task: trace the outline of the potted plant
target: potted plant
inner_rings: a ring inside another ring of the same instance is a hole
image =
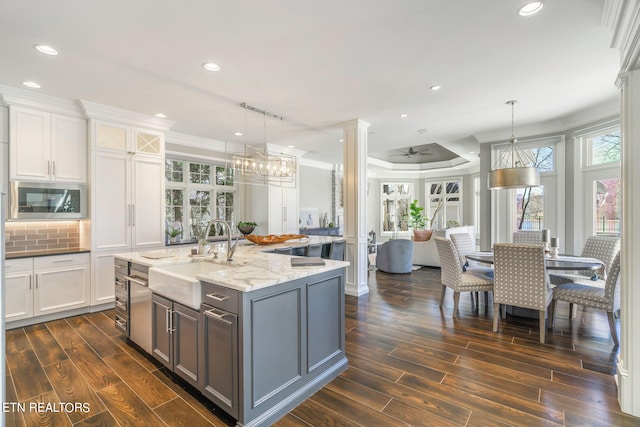
[[[175,243],[177,239],[177,236],[181,235],[182,231],[181,227],[177,227],[170,225],[169,224],[166,233],[170,239],[170,243]]]
[[[414,240],[418,241],[422,241],[429,240],[431,234],[431,230],[425,230],[429,218],[423,213],[424,209],[423,207],[418,206],[418,200],[413,200],[409,206],[408,222],[409,226],[413,228],[414,232]]]
[[[241,221],[237,223],[237,227],[240,232],[244,235],[248,235],[248,234],[252,233],[257,225],[257,223],[249,221]]]

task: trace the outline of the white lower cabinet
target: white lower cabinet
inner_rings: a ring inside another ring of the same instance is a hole
[[[88,306],[90,301],[90,257],[88,253],[5,260],[6,273],[5,321],[9,322]]]

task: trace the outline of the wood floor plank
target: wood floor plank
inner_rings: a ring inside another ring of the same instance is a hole
[[[99,396],[108,407],[116,422],[123,426],[159,426],[163,425],[161,420],[124,382],[120,382],[101,389],[97,392]]]
[[[23,328],[16,328],[18,329],[7,330],[5,333],[5,350],[6,354],[18,352],[32,348]]]
[[[382,411],[387,404],[391,401],[391,397],[372,389],[339,376],[327,385],[326,388],[355,401],[365,406],[378,411]]]
[[[66,319],[67,321],[84,339],[88,344],[100,357],[105,358],[122,352],[122,350],[103,334],[100,329],[99,329],[84,316],[77,316]]]
[[[74,424],[74,427],[104,427],[117,426],[118,424],[109,411],[104,411],[89,418]]]
[[[312,425],[305,422],[291,413],[288,413],[283,417],[279,420],[273,424],[273,427],[307,427]]]
[[[390,415],[392,417],[406,422],[412,426],[419,426],[430,427],[435,425],[443,427],[458,427],[466,425],[466,421],[462,424],[440,417],[434,414],[409,405],[394,399],[384,408],[383,413]]]
[[[84,420],[106,410],[106,408],[93,390],[85,380],[72,362],[68,359],[56,363],[47,365],[44,368],[50,382],[61,401],[66,402],[74,402],[88,405],[88,411],[80,410],[69,413],[69,417],[73,423]]]
[[[103,359],[109,367],[127,383],[140,399],[152,409],[176,398],[176,394],[151,373],[147,371],[126,353],[120,353]]]
[[[290,413],[294,415],[296,419],[298,419],[302,421],[301,425],[336,427],[348,427],[365,426],[348,418],[337,412],[319,404],[312,399],[309,399],[304,402],[293,409]]]
[[[29,327],[24,329],[27,336],[31,343],[35,353],[42,365],[44,366],[67,359],[68,357],[47,328],[35,328]]]
[[[53,389],[48,379],[33,350],[29,349],[18,352],[7,354],[6,358],[9,367],[9,371],[13,380],[18,401],[22,402],[37,396],[46,394],[54,390]]]
[[[26,425],[23,415],[23,411],[21,411],[19,407],[15,406],[19,403],[15,388],[12,379],[10,375],[6,375],[5,380],[5,400],[8,404],[13,405],[11,409],[8,410],[4,413],[6,426],[18,427],[22,427]],[[5,372],[9,372],[8,370]]]
[[[385,414],[371,409],[338,394],[330,390],[323,388],[313,395],[310,400],[328,408],[342,408],[341,414],[351,421],[351,425],[356,424],[362,425],[367,427],[382,426],[404,426],[409,424]],[[314,424],[315,425],[323,425],[321,424]]]
[[[203,427],[207,426],[211,427],[214,425],[196,412],[183,400],[176,396],[176,398],[157,407],[154,411],[168,426],[183,427],[195,427],[193,426]]]
[[[27,426],[67,427],[72,425],[67,412],[61,410],[55,406],[61,402],[55,392],[51,391],[40,395],[27,401],[27,409],[24,414]]]
[[[96,312],[92,313],[88,313],[84,315],[87,319],[97,327],[101,332],[110,337],[116,336],[121,334],[122,330],[115,326],[115,319],[114,321],[115,311],[113,310],[107,310],[105,311]]]
[[[70,346],[64,349],[70,358],[88,383],[96,390],[101,390],[102,388],[109,387],[122,381],[118,375],[84,342],[72,342]]]
[[[144,351],[138,348],[133,346],[126,336],[121,334],[116,336],[110,337],[113,343],[135,360],[149,372],[154,372],[161,368],[163,365],[151,356],[143,354]]]

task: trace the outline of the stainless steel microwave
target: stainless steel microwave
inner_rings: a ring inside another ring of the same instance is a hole
[[[52,182],[48,183],[17,181],[12,181],[11,185],[9,213],[10,219],[50,220],[55,219],[81,219],[87,217],[87,193],[85,184]]]

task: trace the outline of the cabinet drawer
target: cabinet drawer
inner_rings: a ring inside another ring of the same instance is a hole
[[[78,254],[54,255],[34,258],[34,267],[36,270],[48,268],[62,268],[69,265],[77,265],[90,264],[90,253],[80,253]]]
[[[116,310],[124,312],[126,314],[128,314],[128,299],[126,295],[117,292],[115,295],[115,306]]]
[[[202,303],[210,305],[216,308],[228,311],[234,314],[238,314],[239,298],[239,292],[235,290],[216,285],[210,283],[202,282],[201,286],[202,298]]]
[[[128,290],[129,282],[123,277],[125,276],[116,275],[115,280],[115,289],[116,293],[120,293],[126,295],[128,295]]]
[[[11,259],[5,260],[5,273],[9,274],[15,271],[29,270],[33,270],[33,258],[20,258],[18,259]]]
[[[118,311],[116,311],[115,314],[115,325],[128,335],[129,333],[129,319],[127,315],[125,315]]]
[[[116,274],[118,274],[119,273],[123,275],[128,274],[128,261],[117,258],[114,258],[114,266]]]

